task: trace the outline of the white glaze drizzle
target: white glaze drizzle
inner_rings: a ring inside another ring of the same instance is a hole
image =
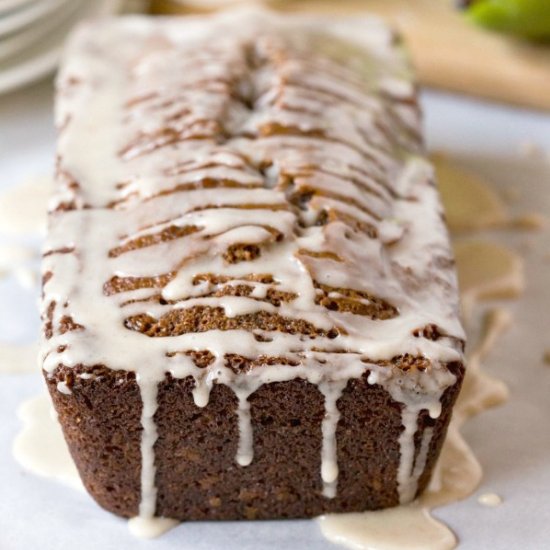
[[[248,400],[249,394],[248,390],[237,389],[236,392],[238,399],[238,409],[237,409],[239,428],[239,440],[236,461],[241,466],[247,466],[253,461],[253,436],[250,409],[250,404]]]
[[[494,493],[483,493],[477,499],[479,503],[487,507],[497,507],[501,505],[503,501],[501,497]]]
[[[460,432],[460,427],[469,418],[506,401],[508,397],[508,390],[504,383],[487,375],[480,367],[502,334],[510,325],[512,318],[510,312],[500,308],[484,310],[478,336],[479,341],[468,357],[468,368],[464,384],[455,407],[441,454],[428,487],[418,499],[408,504],[382,510],[347,514],[331,514],[318,518],[324,536],[329,540],[350,548],[381,550],[421,549],[432,550],[451,550],[456,547],[456,538],[450,529],[431,515],[431,509],[463,499],[472,494],[480,483],[482,474],[481,466]],[[489,493],[477,498],[481,505],[496,506],[502,501],[498,495]],[[418,454],[417,463],[423,460],[423,443]],[[491,272],[497,283],[500,274]]]
[[[300,378],[316,384],[325,397],[321,473],[326,497],[336,494],[338,399],[349,380],[369,371],[368,383],[381,385],[402,405],[403,425],[398,483],[401,502],[413,499],[432,432],[425,430],[416,463],[414,441],[418,413],[426,408],[434,419],[439,413],[441,394],[456,381],[445,363],[462,360],[461,343],[464,335],[457,316],[457,292],[449,245],[431,169],[417,139],[418,113],[407,101],[415,96],[404,61],[385,25],[370,18],[331,22],[318,18],[290,19],[247,11],[221,15],[211,19],[160,20],[132,17],[82,27],[72,39],[59,79],[57,119],[60,128],[58,185],[42,271],[51,275],[44,285],[43,313],[46,319],[51,305],[52,334],[42,345],[43,368],[50,374],[59,366],[98,365],[136,372],[143,403],[141,519],[154,517],[156,504],[154,453],[157,387],[168,371],[177,378],[194,377],[194,403],[204,408],[213,383],[229,385],[238,397],[239,446],[236,461],[244,467],[253,460],[253,435],[248,397],[263,384]],[[261,311],[311,323],[319,333],[313,337],[267,330],[210,330],[154,339],[124,326],[125,319],[143,312],[153,317],[198,306],[222,307],[227,319]],[[332,288],[330,298],[342,297],[337,288],[362,293],[358,302],[368,306],[374,296],[391,304],[399,314],[384,320],[326,308],[317,302],[320,284]],[[151,277],[174,273],[160,290],[163,300],[143,301],[160,293],[153,287],[106,294],[103,286],[114,277]],[[297,365],[263,365],[245,373],[235,373],[225,364],[227,355],[280,357]],[[119,248],[171,228],[195,227],[186,236],[124,251]],[[230,264],[223,257],[231,246],[243,243],[259,245],[260,257]],[[429,360],[428,369],[407,371],[383,362],[405,354]],[[205,295],[241,281],[254,289],[248,297]],[[206,369],[199,369],[184,351],[209,350],[215,359]],[[446,336],[435,341],[414,336],[414,331],[432,323]],[[277,305],[265,300],[269,288],[294,294],[295,298]],[[203,273],[224,274],[231,282],[196,284],[195,276]],[[292,190],[316,192],[301,209],[290,201]],[[346,215],[379,231],[379,239],[341,218]],[[85,329],[61,332],[58,328],[66,315]],[[246,278],[251,274],[272,274],[274,283],[258,284]],[[336,213],[339,219],[315,225],[322,212]],[[286,128],[291,134],[270,134],[270,124]],[[69,210],[54,207],[69,203]]]
[[[428,489],[417,502],[385,510],[351,514],[334,514],[320,517],[322,532],[328,539],[350,547],[372,547],[382,550],[408,548],[431,548],[440,550],[454,548],[457,542],[451,530],[430,515],[430,509],[462,499],[474,492],[481,479],[481,466],[460,434],[459,426],[468,416],[478,414],[505,401],[509,393],[501,381],[487,376],[481,368],[480,361],[494,348],[498,337],[509,325],[511,318],[505,310],[498,309],[488,312],[480,329],[480,342],[472,355],[465,384],[459,398],[442,452]],[[14,442],[14,454],[21,466],[38,475],[63,479],[68,483],[83,490],[81,481],[63,438],[60,426],[51,406],[50,396],[45,393],[22,403],[19,413],[25,424]],[[154,538],[178,523],[165,518],[145,518],[135,517],[128,522],[131,533],[140,538]],[[485,505],[487,498],[491,504],[503,500],[492,492],[478,496],[478,503]],[[79,377],[89,379],[92,375],[83,372]]]
[[[334,498],[336,494],[338,474],[336,430],[340,414],[337,407],[337,402],[347,384],[346,378],[337,383],[333,382],[329,383],[325,382],[318,385],[319,390],[323,393],[325,402],[325,416],[322,423],[322,442],[321,465],[321,477],[323,481],[323,493],[326,498]]]
[[[143,430],[141,441],[141,455],[142,459],[141,472],[141,500],[139,510],[139,516],[143,518],[151,518],[155,516],[156,500],[157,491],[155,484],[155,462],[154,445],[158,436],[156,425],[154,421],[154,415],[157,409],[157,389],[158,383],[149,381],[138,374],[137,380],[140,390],[143,406],[141,416],[141,422]]]

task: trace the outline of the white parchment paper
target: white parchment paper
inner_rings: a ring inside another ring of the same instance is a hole
[[[550,347],[550,229],[539,232],[490,231],[488,237],[505,242],[526,258],[527,288],[524,297],[517,303],[504,304],[514,312],[515,323],[490,356],[486,366],[488,372],[506,381],[512,391],[508,404],[484,413],[466,425],[464,432],[485,469],[484,481],[476,494],[462,502],[436,510],[435,515],[450,525],[460,538],[462,550],[542,550],[550,547],[550,366],[543,363],[543,352]],[[119,550],[147,548],[192,550],[305,549],[317,550],[335,548],[322,537],[315,521],[185,523],[156,541],[139,541],[129,535],[125,522],[98,508],[88,495],[22,471],[12,458],[11,446],[20,424],[15,412],[20,402],[45,390],[39,373],[27,375],[0,375],[0,550],[42,549]],[[460,162],[493,179],[503,191],[513,186],[520,198],[512,207],[516,212],[536,210],[550,216],[550,115],[524,111],[442,94],[426,93],[423,98],[429,146],[450,152]],[[0,97],[0,190],[36,174],[52,171],[54,140],[51,111],[51,84],[47,82],[21,92]],[[21,343],[33,340],[39,328],[34,295],[18,286],[14,279],[0,281],[0,333],[5,339]],[[477,495],[492,491],[503,497],[504,503],[495,509],[478,504]],[[532,150],[532,143],[541,149],[527,168],[519,159],[521,151]]]

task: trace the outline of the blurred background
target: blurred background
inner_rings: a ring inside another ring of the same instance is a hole
[[[78,21],[84,18],[124,12],[147,12],[155,14],[182,14],[203,13],[233,6],[262,5],[276,10],[302,12],[310,11],[349,15],[366,10],[377,13],[391,21],[405,37],[421,83],[501,101],[542,109],[550,109],[550,0],[154,0],[0,0],[0,93],[16,89],[52,73],[58,61],[65,36]]]

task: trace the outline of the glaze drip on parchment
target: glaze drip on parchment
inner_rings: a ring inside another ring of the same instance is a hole
[[[15,458],[21,466],[37,475],[55,479],[80,490],[84,489],[73,460],[70,454],[50,398],[48,394],[42,394],[25,401],[18,410],[18,415],[23,424],[23,428],[14,441],[13,452]],[[35,365],[35,360],[30,363]]]
[[[481,480],[482,472],[481,466],[460,432],[460,428],[467,419],[505,401],[509,394],[504,383],[487,375],[480,367],[512,320],[511,314],[506,309],[496,308],[484,312],[478,343],[468,358],[468,368],[460,395],[455,406],[441,454],[428,487],[418,499],[408,504],[384,510],[345,514],[330,514],[319,518],[321,530],[327,539],[353,549],[366,550],[451,550],[456,547],[456,537],[450,529],[431,515],[431,509],[465,498],[474,492]],[[487,506],[496,506],[500,503],[498,495],[480,495],[479,502]]]
[[[53,189],[52,177],[37,175],[4,190],[0,195],[0,233],[9,235],[34,234],[44,234],[46,227],[46,219],[47,203]]]
[[[40,257],[40,248],[35,239],[45,232],[47,204],[53,188],[53,178],[43,176],[34,176],[14,185],[0,192],[0,281],[13,277],[20,286],[27,290],[35,290],[39,279],[39,272],[37,261]],[[0,341],[0,373],[14,373],[37,372],[38,368],[36,360],[37,350],[36,342],[26,344],[4,341]]]
[[[156,496],[154,456],[157,385],[169,374],[177,378],[194,377],[196,406],[205,407],[213,384],[225,384],[237,394],[240,438],[236,460],[243,468],[253,460],[254,440],[247,398],[265,383],[302,378],[316,385],[326,398],[320,474],[328,499],[337,492],[336,431],[338,398],[349,380],[369,373],[368,382],[385,388],[402,409],[401,455],[397,483],[401,503],[413,499],[431,433],[426,429],[418,454],[413,440],[419,411],[438,417],[442,392],[457,380],[446,364],[462,360],[463,331],[458,320],[457,289],[452,257],[430,164],[426,161],[419,136],[419,115],[407,67],[391,32],[377,20],[280,19],[272,14],[246,11],[183,21],[125,18],[84,27],[73,37],[59,78],[57,191],[43,265],[45,337],[42,344],[43,368],[50,374],[58,367],[106,365],[113,369],[134,370],[143,401],[142,430],[141,519],[154,517]],[[228,357],[266,358],[248,370],[230,368]],[[200,369],[190,352],[209,351],[213,361]],[[199,319],[199,328],[189,329],[188,319]]]

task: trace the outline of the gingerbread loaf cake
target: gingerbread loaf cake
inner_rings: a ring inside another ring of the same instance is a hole
[[[312,517],[324,513],[377,509],[411,501],[426,487],[439,453],[462,380],[464,336],[458,316],[458,296],[454,264],[432,168],[425,157],[416,91],[398,38],[379,21],[368,17],[334,20],[243,11],[205,17],[165,19],[131,17],[87,23],[70,40],[58,80],[57,121],[59,132],[55,196],[52,202],[43,265],[43,371],[61,426],[85,487],[101,506],[123,517],[166,517],[180,520]]]

